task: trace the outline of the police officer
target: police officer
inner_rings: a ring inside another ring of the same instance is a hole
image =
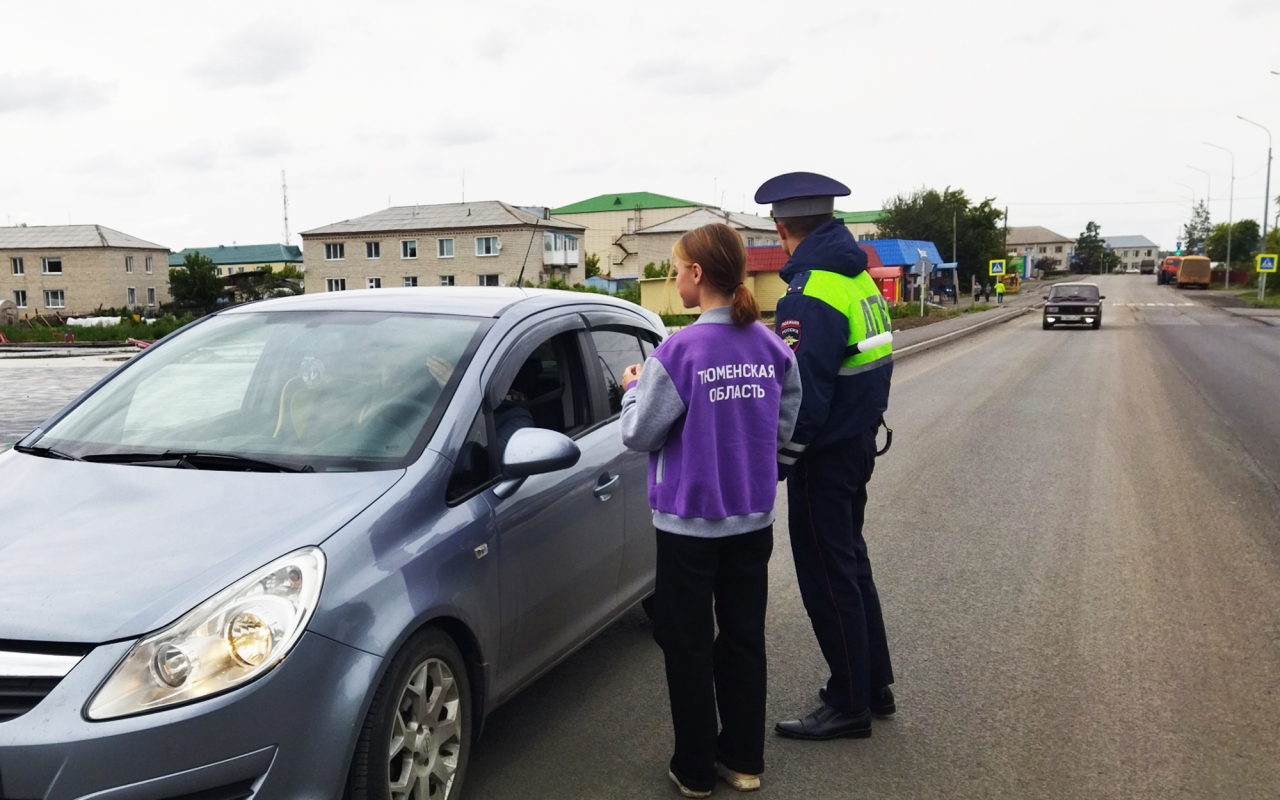
[[[790,472],[787,482],[790,539],[801,595],[831,675],[819,694],[823,704],[804,717],[777,723],[779,735],[808,740],[871,736],[871,717],[894,714],[893,677],[883,619],[862,530],[869,482],[876,457],[876,434],[887,407],[892,370],[890,342],[860,353],[857,343],[891,330],[887,306],[867,270],[867,256],[845,226],[833,216],[834,197],[851,194],[846,186],[825,176],[802,172],[780,175],[764,183],[754,196],[757,203],[770,204],[787,262],[780,275],[789,285],[777,306],[777,332],[796,354],[802,385],[802,402],[793,437],[779,452],[780,475]]]

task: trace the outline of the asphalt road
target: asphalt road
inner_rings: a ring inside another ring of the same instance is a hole
[[[897,437],[871,483],[868,535],[897,671],[898,716],[877,726],[870,740],[803,743],[768,736],[763,796],[826,798],[1247,798],[1280,797],[1280,416],[1272,411],[1280,385],[1280,330],[1197,303],[1196,295],[1157,286],[1149,275],[1101,278],[1107,301],[1103,329],[1042,331],[1036,314],[903,361],[897,366],[889,419]],[[466,795],[472,798],[643,798],[676,796],[665,775],[671,735],[660,654],[642,613],[634,612],[494,714],[472,760]],[[776,527],[769,616],[771,721],[811,710],[825,669],[795,588],[785,522]]]

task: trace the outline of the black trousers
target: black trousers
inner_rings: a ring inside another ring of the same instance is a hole
[[[800,591],[817,639],[831,672],[826,688],[827,704],[844,713],[858,713],[869,707],[869,690],[894,683],[882,612],[863,535],[867,488],[875,463],[875,428],[851,441],[820,450],[809,450],[798,460],[788,480],[790,538]]]
[[[768,588],[768,563],[773,547],[772,526],[752,532],[717,538],[703,538],[658,531],[655,599],[655,637],[663,649],[676,745],[669,767],[685,787],[700,791],[714,788],[716,760],[735,772],[754,775],[763,772],[767,675],[764,630]]]

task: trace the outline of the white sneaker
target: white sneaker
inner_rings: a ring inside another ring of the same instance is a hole
[[[751,775],[734,772],[722,764],[717,762],[716,767],[717,774],[739,792],[745,792],[756,791],[760,789],[760,779],[758,775]]]
[[[675,783],[682,796],[689,798],[708,798],[712,793],[711,791],[696,791],[688,788],[683,785],[670,769],[668,773],[670,779]]]

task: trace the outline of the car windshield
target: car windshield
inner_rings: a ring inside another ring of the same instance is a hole
[[[1051,300],[1060,300],[1077,299],[1089,301],[1096,301],[1098,298],[1098,289],[1094,286],[1072,285],[1074,286],[1057,286],[1052,289]]]
[[[279,311],[220,315],[176,335],[110,380],[28,446],[35,452],[82,459],[204,468],[241,469],[275,465],[294,471],[347,471],[403,467],[430,435],[453,387],[452,377],[461,372],[482,324],[478,319],[404,313]]]

